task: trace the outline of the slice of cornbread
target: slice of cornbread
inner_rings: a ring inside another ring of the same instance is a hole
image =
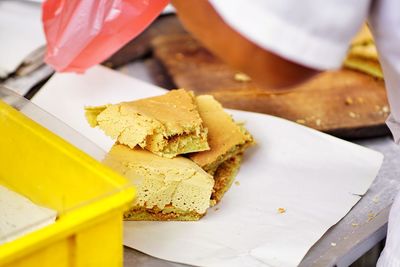
[[[210,205],[210,199],[214,184],[214,178],[193,162],[185,157],[178,157],[171,159],[160,157],[146,150],[138,148],[131,149],[126,146],[117,144],[113,146],[104,161],[105,164],[129,179],[137,186],[137,197],[131,209],[124,216],[126,220],[197,220],[203,216]]]
[[[208,142],[211,150],[191,154],[190,158],[205,170],[211,174],[213,174],[221,163],[241,153],[255,142],[253,138],[243,126],[235,123],[231,116],[223,110],[223,108],[220,103],[215,100],[211,95],[201,95],[196,98],[196,100],[200,115],[203,121],[204,126],[208,128]]]
[[[85,114],[89,123],[92,127],[99,126],[106,134],[121,143],[133,148],[137,145],[163,157],[172,158],[179,154],[208,150],[209,148],[207,141],[207,129],[203,127],[202,120],[198,112],[193,94],[182,89],[170,91],[164,95],[111,105],[95,107],[85,107]]]

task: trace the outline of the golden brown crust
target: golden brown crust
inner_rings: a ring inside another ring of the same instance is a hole
[[[214,177],[215,185],[214,183],[213,192],[211,198],[213,200],[217,203],[221,200],[224,195],[230,188],[239,169],[240,165],[243,155],[239,153],[239,155],[234,156],[224,162],[219,166],[215,172]]]
[[[139,146],[161,156],[172,158],[179,154],[183,154],[197,151],[201,151],[209,149],[207,141],[207,131],[202,125],[203,123],[200,116],[192,93],[188,92],[183,89],[173,90],[163,95],[129,102],[124,102],[117,104],[98,107],[87,107],[85,115],[90,125],[94,127],[97,125],[109,136],[117,141],[118,143],[126,145],[132,148]]]
[[[151,209],[147,209],[142,207],[135,207],[124,213],[124,220],[139,221],[196,221],[205,215],[204,214],[200,214],[193,211],[188,212],[174,211],[165,212],[165,211],[155,208]],[[172,206],[168,208],[173,208]]]
[[[252,142],[252,137],[238,125],[235,123],[230,115],[224,111],[222,105],[213,98],[213,96],[207,95],[201,95],[196,98],[198,109],[204,124],[208,129],[208,142],[211,150],[191,154],[190,158],[200,166],[206,169],[217,161],[223,161],[227,159],[224,156],[228,153],[232,153],[234,156],[236,148]]]
[[[183,89],[176,89],[178,90],[173,90],[163,95],[141,99],[134,101],[121,103],[120,105],[128,110],[153,118],[165,125],[168,131],[166,134],[180,134],[197,130],[201,127],[202,121],[200,117],[192,94]]]
[[[148,151],[139,148],[131,149],[123,145],[114,145],[103,161],[103,163],[130,180],[137,187],[137,196],[132,206],[147,209],[171,210],[169,206],[184,213],[194,211],[200,214],[205,213],[210,204],[209,202],[214,184],[214,178],[192,161],[183,157],[178,157],[171,159],[160,157]]]

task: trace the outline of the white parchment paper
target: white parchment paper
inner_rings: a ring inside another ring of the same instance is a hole
[[[279,118],[261,114],[231,110],[230,113],[238,120],[246,122],[246,126],[256,139],[257,145],[247,152],[236,180],[219,205],[210,209],[205,217],[197,222],[124,222],[124,244],[153,256],[172,261],[201,266],[296,266],[315,242],[332,226],[340,220],[357,202],[368,189],[376,175],[384,157],[379,153]],[[113,144],[99,130],[90,128],[84,120],[83,105],[96,105],[130,100],[163,93],[163,90],[101,67],[95,67],[84,75],[68,74],[56,74],[35,97],[33,101],[94,141],[106,150]],[[284,208],[287,212],[279,213],[278,208]]]

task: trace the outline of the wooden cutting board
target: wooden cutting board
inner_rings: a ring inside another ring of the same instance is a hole
[[[389,113],[388,105],[383,81],[377,80],[365,74],[345,69],[323,73],[303,84],[282,92],[277,93],[267,88],[260,88],[251,81],[244,81],[236,76],[238,72],[232,69],[210,53],[188,34],[181,34],[160,36],[152,40],[153,53],[158,63],[150,62],[151,69],[160,81],[172,80],[176,87],[192,90],[197,94],[211,94],[222,103],[224,107],[264,113],[288,119],[337,136],[348,139],[386,135],[389,131],[385,124],[385,120]],[[159,78],[164,75],[169,77]]]
[[[170,14],[159,16],[149,27],[138,36],[130,41],[119,50],[106,60],[103,64],[109,67],[117,68],[137,59],[143,58],[151,54],[151,42],[154,38],[165,35],[179,34],[186,33],[186,32],[175,15]]]

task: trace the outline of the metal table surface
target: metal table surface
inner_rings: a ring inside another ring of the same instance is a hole
[[[385,237],[386,233],[388,216],[391,204],[400,188],[400,147],[394,144],[390,137],[383,137],[381,138],[368,139],[356,141],[359,144],[381,152],[385,156],[383,164],[376,178],[368,191],[364,196],[342,220],[325,233],[322,237],[309,251],[304,258],[300,265],[301,267],[310,266],[348,266]],[[129,248],[124,247],[124,267],[137,266],[149,267],[160,266],[186,266],[186,265],[170,262],[158,259]],[[137,62],[125,66],[119,69],[122,72],[129,75],[153,83],[152,79],[143,63]],[[31,83],[33,84],[43,78],[43,70],[36,73],[38,74],[30,74],[30,79],[24,78],[19,81],[12,80],[12,87],[19,88],[19,93],[23,94],[27,93],[27,89]]]

